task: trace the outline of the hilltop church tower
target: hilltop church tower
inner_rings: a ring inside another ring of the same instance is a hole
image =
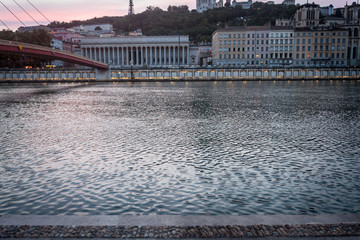
[[[130,0],[129,3],[129,8],[128,15],[133,15],[134,13],[134,7],[133,0]]]

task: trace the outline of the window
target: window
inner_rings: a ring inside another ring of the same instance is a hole
[[[311,51],[311,46],[308,46],[308,51]]]
[[[308,39],[308,44],[311,44],[311,39]]]
[[[229,34],[229,40],[231,38],[231,34]]]
[[[222,45],[222,41],[219,41],[219,45]]]
[[[219,50],[219,52],[222,52],[222,47],[220,47]]]
[[[224,39],[228,38],[227,37],[227,34],[224,34]]]
[[[305,44],[306,42],[306,40],[304,39],[302,39],[302,44]]]
[[[302,46],[302,51],[305,51],[305,46]]]
[[[223,37],[223,35],[221,33],[219,37],[220,37],[221,40]]]

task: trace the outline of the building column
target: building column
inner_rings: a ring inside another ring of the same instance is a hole
[[[90,51],[89,52],[90,59],[93,59],[92,50],[92,48],[89,48]]]
[[[104,60],[103,58],[104,61],[102,62],[106,63],[106,47],[103,48],[103,52]]]
[[[158,49],[158,52],[159,56],[158,54],[159,59],[158,64],[161,65],[162,63],[162,49],[161,45]]]
[[[185,65],[185,50],[183,46],[182,49],[182,64]]]
[[[154,47],[155,61],[155,65],[158,65],[157,52],[157,47]]]
[[[112,65],[116,65],[115,51],[115,47],[112,47]]]
[[[124,50],[125,48],[125,54],[124,52],[125,56],[124,63],[125,66],[129,64],[129,47],[125,47]]]
[[[131,55],[130,53],[131,58],[130,61],[129,61],[129,65],[131,65],[131,63],[130,62],[131,61],[134,66],[134,48],[132,47],[130,47]]]
[[[136,60],[134,64],[135,65],[139,65],[139,53],[138,49],[139,51],[138,47],[135,47],[136,51],[135,49],[136,52],[134,53],[136,53],[135,58],[136,56]]]
[[[188,46],[187,49],[187,65],[190,65],[190,50]]]
[[[144,48],[145,47],[141,46],[141,51],[140,54],[141,56],[141,60],[140,63],[142,67],[144,64]]]
[[[124,63],[124,49],[126,48],[122,47],[121,48],[121,64],[123,67]]]
[[[94,55],[96,62],[97,60],[97,48],[95,46],[94,51]]]
[[[109,60],[108,64],[111,64],[111,59],[112,51],[112,47],[108,47],[108,60]]]
[[[145,47],[145,64],[148,65],[148,47]]]
[[[167,65],[167,48],[168,47],[164,46],[164,65]]]
[[[168,46],[168,57],[169,61],[168,65],[171,65],[171,48],[172,47]]]
[[[150,49],[150,60],[149,65],[153,65],[153,47],[150,47],[149,51]]]
[[[120,48],[118,47],[116,48],[117,54],[117,65],[120,65],[120,53],[119,55]]]
[[[173,65],[176,65],[176,47],[175,46],[171,47],[173,48]]]

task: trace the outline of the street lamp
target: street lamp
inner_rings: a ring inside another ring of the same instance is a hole
[[[134,79],[133,68],[133,62],[131,59],[130,63],[131,67],[131,81],[135,80]]]

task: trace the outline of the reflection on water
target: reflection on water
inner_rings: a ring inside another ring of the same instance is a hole
[[[0,86],[0,214],[62,214],[73,215],[124,214],[202,214],[221,215],[258,214],[296,214],[360,212],[360,84],[356,81],[264,82],[228,82],[108,84],[67,88],[72,85],[54,85]]]

